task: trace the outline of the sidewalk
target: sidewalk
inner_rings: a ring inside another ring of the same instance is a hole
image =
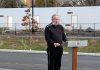
[[[16,70],[14,69],[10,69],[0,68],[0,70]]]
[[[42,54],[46,54],[46,51],[42,51],[30,50],[18,50],[6,49],[0,49],[0,52],[8,52],[21,53],[33,53]],[[100,53],[90,53],[78,52],[78,55],[82,56],[80,55],[85,56],[100,56]],[[64,54],[68,54],[68,52],[64,52]]]

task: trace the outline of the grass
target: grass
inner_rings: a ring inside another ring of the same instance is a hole
[[[45,40],[38,38],[19,38],[14,36],[10,36],[4,37],[6,36],[0,36],[0,49],[11,49],[24,50],[31,50],[29,49],[34,50],[46,50],[46,45]]]
[[[79,51],[83,52],[87,52],[92,53],[90,52],[95,53],[100,53],[100,40],[91,40],[90,38],[89,42],[88,46],[89,45],[88,47],[80,48],[79,47]]]
[[[39,50],[39,51],[43,50],[41,51],[46,50],[47,46],[46,45],[45,39],[43,38],[33,38],[35,37],[27,38],[29,37],[25,38],[26,37],[22,38],[23,37],[19,38],[15,36],[0,36],[0,49],[9,49],[24,50],[31,50],[29,49],[34,50]],[[89,43],[89,46],[82,48],[78,48],[78,51],[81,52],[87,52],[92,53],[90,52],[95,53],[100,53],[100,40],[98,39],[99,40],[92,39],[88,39]],[[64,51],[68,51],[68,48],[66,47],[64,47]],[[69,39],[72,40],[77,40],[75,39]]]

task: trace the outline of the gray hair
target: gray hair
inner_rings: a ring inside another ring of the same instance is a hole
[[[53,14],[52,17],[52,21],[54,17],[55,16],[60,16],[56,14]]]

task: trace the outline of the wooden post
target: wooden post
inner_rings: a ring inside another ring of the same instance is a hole
[[[73,47],[72,60],[72,70],[77,70],[77,47]]]
[[[69,54],[68,55],[68,63],[69,67],[68,70],[77,70],[77,53],[78,47],[83,47],[88,46],[88,40],[81,40],[83,41],[79,40],[77,41],[68,41]]]

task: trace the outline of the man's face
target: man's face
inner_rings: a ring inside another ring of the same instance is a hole
[[[60,21],[60,20],[59,16],[53,16],[52,21],[52,22],[54,25],[58,25]]]

